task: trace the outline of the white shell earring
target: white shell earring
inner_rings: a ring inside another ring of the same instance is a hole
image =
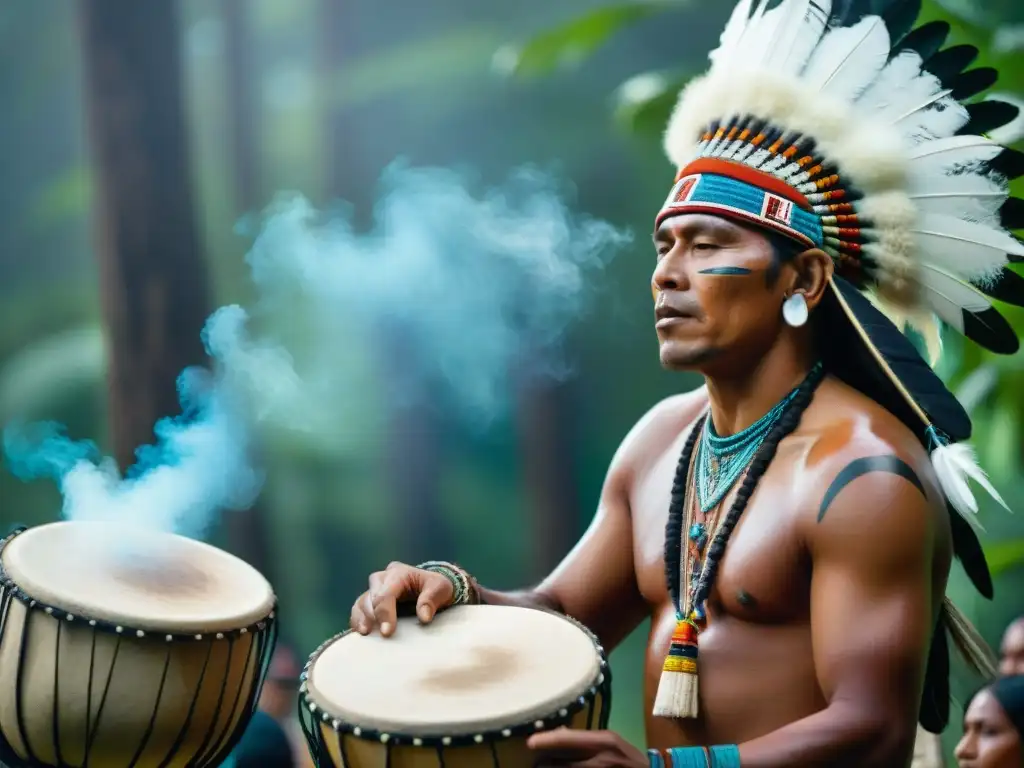
[[[806,324],[809,316],[809,311],[804,295],[799,293],[795,293],[786,299],[782,306],[782,312],[785,322],[790,326],[794,328],[799,328]]]

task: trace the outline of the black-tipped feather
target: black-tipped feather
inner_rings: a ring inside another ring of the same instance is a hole
[[[945,621],[940,617],[935,628],[928,656],[923,692],[919,712],[919,723],[928,733],[941,734],[948,723],[950,708],[950,689],[949,685],[950,659]]]
[[[953,508],[948,506],[954,552],[955,557],[959,560],[966,574],[979,593],[988,600],[994,599],[994,588],[992,578],[982,547],[974,530],[969,522]]]
[[[984,135],[1015,120],[1020,112],[1019,108],[1006,102],[995,100],[988,100],[965,105],[970,117],[968,123],[959,131],[957,135]]]
[[[835,276],[834,282],[842,299],[873,346],[884,359],[888,367],[935,426],[956,442],[968,439],[971,434],[971,421],[963,407],[903,333],[850,283]],[[844,380],[888,409],[923,439],[926,426],[909,406],[902,394],[878,364],[845,312],[838,318],[830,316],[831,308],[825,306],[822,324],[829,338],[823,340],[823,349],[835,351],[834,355],[826,352],[826,365]]]
[[[985,286],[978,286],[979,290],[987,296],[998,301],[1015,306],[1024,307],[1024,278],[1013,270],[1004,267],[998,279]]]
[[[995,308],[991,308],[982,311],[972,312],[961,310],[963,319],[963,332],[964,336],[995,354],[1012,355],[1019,351],[1020,343],[1018,336],[1010,324]]]
[[[913,30],[897,45],[893,47],[891,58],[907,50],[912,50],[918,53],[923,61],[927,61],[939,51],[945,43],[951,30],[950,23],[943,21],[932,21]]]
[[[952,90],[952,98],[959,101],[967,100],[991,88],[998,80],[998,71],[990,67],[981,67],[961,73],[944,84]]]
[[[1003,228],[1012,230],[1019,229],[1024,229],[1024,200],[1019,198],[1009,197],[1000,209],[1000,220]]]
[[[926,61],[923,68],[944,82],[949,82],[952,78],[961,73],[974,62],[980,52],[976,47],[969,45],[957,45],[940,51]]]
[[[891,41],[898,42],[902,40],[911,32],[916,21],[921,12],[922,0],[906,0],[902,2],[876,3],[877,5],[889,7],[881,8],[878,12],[885,22],[890,34]]]
[[[1014,180],[1024,175],[1024,154],[1014,149],[1005,148],[996,158],[989,162],[988,166],[993,171],[1004,177],[1008,180]]]
[[[911,29],[921,10],[921,0],[834,0],[830,20],[830,26],[852,26],[868,15],[880,16],[885,22],[890,34],[890,40],[895,43],[901,41]]]

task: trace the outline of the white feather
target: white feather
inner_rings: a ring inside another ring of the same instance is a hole
[[[857,108],[876,119],[896,126],[900,133],[913,143],[952,135],[967,123],[969,116],[965,108],[945,94],[940,80],[922,69],[922,59],[916,51],[907,50],[892,59],[858,101]]]
[[[890,36],[884,23],[878,16],[868,16],[852,27],[834,28],[827,32],[810,58],[804,71],[803,78],[807,85],[843,102],[856,100],[871,84],[885,66],[890,52]]]
[[[740,0],[733,12],[720,38],[719,47],[710,52],[709,57],[714,68],[724,68],[730,65],[736,53],[736,45],[742,37],[750,18],[752,0]]]
[[[1000,180],[984,175],[968,173],[955,175],[935,174],[919,174],[915,172],[912,176],[909,195],[918,209],[924,213],[942,214],[994,227],[999,226],[998,212],[1008,197],[1008,189]]]
[[[998,273],[1008,260],[1006,255],[1011,254],[1024,257],[1024,245],[1002,230],[960,220],[955,217],[930,213],[922,215],[920,220],[912,230],[922,261],[934,265],[947,272],[972,282],[983,283]]]
[[[772,48],[767,52],[764,62],[764,68],[772,72],[799,74],[803,69],[822,38],[831,12],[832,0],[788,0],[786,4],[786,14],[780,23],[781,34],[774,40]]]
[[[787,0],[759,17],[755,17],[745,31],[742,41],[742,50],[737,52],[737,68],[760,73],[771,71],[766,66],[779,39],[784,38],[788,30],[786,26],[792,23],[789,15],[797,4],[807,3],[807,0]]]
[[[757,4],[738,38],[736,42],[736,49],[741,51],[746,49],[746,48],[759,32],[759,27],[766,13],[768,4],[770,0],[757,0]],[[737,57],[737,61],[742,61],[742,57]]]
[[[962,170],[977,169],[994,159],[1003,151],[1003,147],[988,138],[973,136],[952,136],[917,145],[909,150],[908,156],[914,175],[923,175],[933,173],[945,173],[952,169]]]
[[[1008,510],[1008,506],[989,480],[985,472],[978,464],[972,447],[964,442],[939,447],[931,452],[931,461],[942,490],[948,501],[960,514],[969,519],[978,511],[978,505],[967,481],[972,478],[1001,505]]]
[[[925,299],[929,307],[945,322],[960,332],[964,333],[963,312],[980,313],[992,308],[991,301],[973,287],[940,270],[930,266],[922,266],[915,279],[923,289]]]

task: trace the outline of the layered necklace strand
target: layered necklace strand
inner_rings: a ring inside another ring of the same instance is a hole
[[[676,621],[654,700],[653,715],[677,718],[697,718],[699,711],[698,673],[699,635],[707,625],[705,579],[708,567],[708,543],[721,537],[728,538],[728,532],[722,529],[732,513],[721,515],[723,499],[741,475],[748,469],[765,440],[800,391],[802,383],[759,421],[739,434],[728,438],[718,438],[710,424],[710,414],[704,415],[704,426],[696,425],[687,440],[674,477],[666,531],[665,552],[669,592],[677,612]],[[819,363],[810,372],[804,382],[819,375],[821,367]]]
[[[716,434],[710,413],[706,419],[703,432],[697,446],[696,467],[696,488],[698,505],[704,514],[719,504],[743,472],[749,465],[769,434],[781,418],[799,390],[799,386],[793,390],[760,419],[745,429],[731,436],[723,437]],[[822,364],[818,363],[808,375],[814,375]]]
[[[721,502],[706,510],[702,509],[696,500],[692,490],[687,490],[686,499],[686,509],[684,520],[686,524],[686,542],[681,564],[680,582],[686,585],[685,591],[681,591],[678,619],[689,617],[699,629],[703,629],[706,621],[705,606],[696,604],[696,594],[706,561],[704,555],[708,542],[715,536],[720,521]],[[703,442],[704,434],[698,440],[698,446]],[[688,488],[692,489],[692,483],[688,483]]]

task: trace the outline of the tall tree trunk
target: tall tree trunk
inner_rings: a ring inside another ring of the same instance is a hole
[[[347,57],[352,56],[347,43],[354,37],[349,27],[353,10],[352,3],[341,0],[319,0],[320,43],[318,53],[324,126],[323,163],[325,174],[325,185],[328,196],[342,197],[354,194],[360,188],[353,178],[352,160],[354,144],[349,116],[335,105],[336,83]]]
[[[178,412],[175,379],[185,367],[205,361],[200,332],[208,312],[208,283],[194,216],[182,92],[177,3],[130,0],[83,0],[79,2],[89,135],[99,197],[96,218],[103,313],[109,348],[109,402],[113,451],[122,468],[132,464],[135,447],[152,441],[155,420]]]
[[[226,46],[227,92],[225,96],[233,165],[234,185],[237,214],[242,215],[262,206],[262,192],[260,182],[260,129],[259,110],[255,99],[253,47],[247,10],[253,6],[250,0],[223,0],[222,9]],[[274,573],[270,532],[268,528],[268,513],[265,505],[258,500],[249,510],[228,510],[225,515],[225,531],[232,550],[258,570],[274,584],[280,573]]]
[[[222,13],[225,32],[227,80],[227,115],[229,130],[238,214],[247,213],[263,205],[260,179],[259,152],[261,133],[258,107],[255,96],[254,79],[255,65],[248,9],[252,8],[251,0],[222,0]]]
[[[573,426],[571,416],[571,385],[548,381],[531,381],[521,387],[518,414],[519,440],[526,497],[529,506],[530,540],[529,578],[535,581],[547,576],[577,541],[580,505],[573,458]]]
[[[408,396],[400,402],[389,404],[392,409],[385,458],[397,513],[395,557],[410,559],[445,556],[450,550],[451,541],[440,500],[441,428],[437,413],[431,407],[433,399],[431,388],[418,374],[389,367],[391,361],[407,362],[412,358],[402,353],[398,336],[382,328],[379,361],[382,376],[408,379],[402,390]],[[362,212],[370,211],[372,199],[360,200],[359,196],[374,188],[375,179],[365,178],[366,168],[360,165],[352,115],[333,104],[334,84],[353,52],[355,4],[339,0],[320,0],[321,49],[320,53],[321,81],[324,85],[325,157],[327,194],[362,204]]]

